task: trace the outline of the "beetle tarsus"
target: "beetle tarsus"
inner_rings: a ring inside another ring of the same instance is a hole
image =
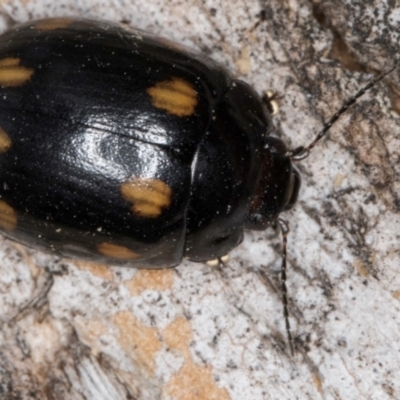
[[[213,267],[218,267],[225,266],[229,259],[229,255],[227,253],[226,255],[219,257],[215,259],[212,259],[206,262],[207,265]]]
[[[220,257],[216,260],[218,260],[218,268],[221,269],[226,267],[226,265],[222,258]]]
[[[264,103],[267,107],[272,117],[273,116],[278,114],[280,109],[278,99],[277,93],[269,90],[267,90],[262,98],[262,99]]]

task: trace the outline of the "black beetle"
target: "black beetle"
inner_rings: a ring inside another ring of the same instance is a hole
[[[270,135],[273,131],[269,101],[264,102],[254,90],[242,81],[233,79],[223,68],[204,56],[157,37],[107,22],[60,18],[35,21],[16,26],[0,37],[0,230],[8,237],[24,244],[63,256],[100,262],[150,268],[175,267],[184,257],[197,262],[221,258],[241,242],[244,229],[263,229],[278,222],[284,234],[282,282],[287,329],[289,334],[285,281],[287,224],[278,218],[280,213],[291,208],[296,201],[301,180],[291,161],[307,157],[309,151],[345,109],[383,76],[379,76],[345,104],[326,125],[310,146],[289,152],[282,141]]]
[[[292,165],[283,141],[268,135],[272,130],[269,112],[256,92],[244,82],[234,79],[218,65],[200,55],[179,49],[163,40],[107,22],[70,19],[47,19],[16,26],[0,37],[0,116],[1,140],[0,173],[1,181],[0,226],[6,236],[25,244],[64,256],[102,262],[150,267],[174,267],[185,257],[192,261],[202,262],[223,256],[240,243],[244,229],[263,229],[295,203],[300,183],[299,175]]]

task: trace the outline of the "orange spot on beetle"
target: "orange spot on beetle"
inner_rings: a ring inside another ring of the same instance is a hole
[[[6,132],[0,127],[0,153],[5,153],[11,147],[12,143],[11,139],[10,138]]]
[[[0,86],[7,87],[12,87],[19,86],[28,81],[34,73],[33,69],[22,66],[19,65],[21,60],[18,58],[12,57],[8,57],[0,60]]]
[[[7,230],[15,230],[17,226],[17,214],[13,208],[4,201],[0,199],[0,227]]]
[[[193,115],[198,102],[197,96],[197,92],[190,83],[180,78],[174,77],[172,79],[160,82],[149,88],[147,92],[151,97],[153,105],[157,108],[163,109],[169,113],[180,117]]]
[[[126,247],[118,245],[105,242],[104,242],[98,245],[98,251],[105,256],[117,259],[125,260],[129,260],[136,259],[140,257],[139,254],[138,254],[131,250]]]
[[[167,184],[162,181],[157,179],[134,178],[129,181],[121,185],[120,189],[123,197],[129,202],[133,203],[132,210],[138,216],[149,218],[155,218],[161,215],[162,211],[171,204],[172,190]]]

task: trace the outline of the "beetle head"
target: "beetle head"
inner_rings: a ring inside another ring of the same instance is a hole
[[[263,163],[257,188],[252,201],[245,225],[246,229],[259,230],[266,229],[268,225],[275,221],[280,213],[293,207],[297,199],[301,181],[299,173],[293,166],[285,145],[280,139],[268,135],[263,152]]]

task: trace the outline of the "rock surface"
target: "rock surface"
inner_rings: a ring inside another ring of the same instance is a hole
[[[395,71],[361,98],[340,120],[306,160],[298,163],[303,182],[298,205],[281,217],[290,222],[288,249],[288,285],[292,330],[296,347],[295,357],[291,357],[287,344],[279,290],[280,236],[272,230],[247,235],[243,244],[231,253],[231,260],[223,271],[187,262],[174,270],[148,271],[102,266],[55,258],[0,239],[0,399],[95,399],[177,400],[346,399],[400,399],[400,382],[396,376],[400,368],[400,105],[399,70]],[[205,52],[261,92],[271,89],[278,93],[281,110],[275,121],[279,133],[291,148],[309,143],[325,121],[339,109],[344,100],[355,94],[375,74],[388,69],[398,60],[400,12],[394,3],[361,0],[312,2],[303,0],[281,1],[166,0],[88,1],[2,1],[0,28],[30,19],[62,15],[110,19],[151,31]]]

